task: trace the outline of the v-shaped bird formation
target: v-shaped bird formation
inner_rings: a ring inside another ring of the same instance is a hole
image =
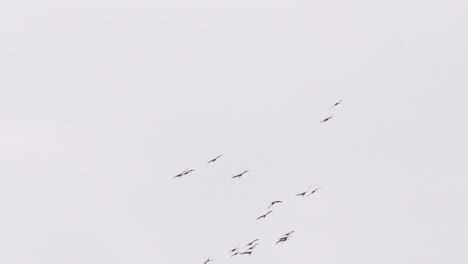
[[[259,244],[260,239],[257,238],[245,244],[242,248],[240,244],[226,252],[232,257],[237,256],[247,255],[251,255]],[[256,220],[261,222],[272,216],[269,215],[274,212],[272,208],[276,208],[278,204],[283,204],[283,200],[274,200],[268,205],[267,212],[257,217]],[[308,197],[314,194],[319,190],[323,188],[322,186],[316,187],[312,190],[312,184],[306,190],[295,194],[295,197],[303,198]],[[291,239],[294,232],[296,231],[291,231],[278,238],[274,245],[277,245],[283,243]],[[187,169],[172,177],[175,179],[177,179],[187,175],[195,171],[194,169]],[[245,170],[240,173],[230,177],[233,179],[240,179],[247,173],[251,170]],[[214,158],[210,159],[206,164],[213,164],[224,155],[219,155]],[[321,123],[325,123],[331,120],[335,115],[330,115],[319,122]],[[330,109],[334,108],[340,105],[343,101],[343,98],[332,105]],[[210,257],[202,263],[206,264],[215,260]]]

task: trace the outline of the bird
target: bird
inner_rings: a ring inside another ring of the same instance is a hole
[[[331,106],[330,109],[339,105],[340,104],[342,104],[340,103],[344,100],[342,99],[340,100]]]
[[[252,251],[246,251],[239,254],[243,255],[248,254],[248,255],[252,254]]]
[[[251,251],[256,248],[256,247],[258,244],[259,243],[255,244],[248,248],[247,251]]]
[[[260,240],[258,239],[254,239],[254,240],[250,242],[247,244],[246,245],[244,248],[250,246],[256,242]]]
[[[310,190],[311,186],[304,192],[302,192],[298,194],[296,194],[296,196],[300,196],[304,197],[306,193]]]
[[[204,264],[206,264],[211,261],[214,261],[209,257],[208,259],[204,261]]]
[[[334,115],[332,115],[326,118],[321,121],[320,122],[320,123],[324,123],[330,120]]]
[[[284,237],[292,235],[295,231],[291,231],[289,232],[282,236]]]
[[[188,174],[186,172],[190,171],[188,170],[189,169],[185,170],[182,172],[173,177],[174,178],[178,178],[183,177],[181,176]]]
[[[222,156],[223,155],[220,155],[215,158],[207,162],[207,164],[215,162],[216,160]]]
[[[240,245],[240,244],[234,248],[227,253],[232,253],[238,250],[238,248]]]
[[[322,188],[323,187],[319,187],[315,189],[310,192],[307,196],[309,196],[316,192],[318,190]]]
[[[290,237],[283,237],[279,238],[279,239],[276,243],[276,244],[287,241],[289,238]]]
[[[196,170],[192,169],[188,169],[190,170],[186,170],[183,174],[184,175],[186,175]]]
[[[238,251],[237,251],[232,255],[231,256],[231,257],[235,256],[241,253]]]
[[[273,212],[271,209],[270,211],[269,211],[266,213],[258,217],[257,220],[261,219],[262,218],[266,218],[267,215]]]
[[[268,209],[270,209],[274,204],[278,203],[282,203],[282,201],[276,200],[278,201],[274,201],[269,205]]]
[[[243,176],[243,174],[247,173],[248,171],[249,173],[249,170],[245,170],[245,171],[239,174],[232,177],[233,178],[239,178]]]

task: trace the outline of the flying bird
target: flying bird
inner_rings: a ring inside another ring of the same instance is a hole
[[[340,103],[344,100],[342,99],[340,100],[331,106],[330,109],[339,105],[340,104],[342,104]]]
[[[249,170],[245,170],[245,171],[239,174],[232,177],[233,178],[239,178],[243,176],[243,174],[247,173],[248,171],[249,173]]]
[[[289,232],[282,236],[284,237],[292,235],[295,231],[291,231]]]
[[[310,192],[307,196],[309,196],[316,192],[318,190],[322,188],[323,187],[318,187],[320,188],[317,188]]]
[[[205,262],[204,260],[204,264],[206,264],[211,261],[214,261],[209,257]]]
[[[287,241],[289,238],[290,237],[281,237],[276,243],[276,244]]]
[[[311,186],[304,192],[302,192],[298,194],[296,194],[296,196],[300,196],[304,197],[306,193],[310,190]]]
[[[216,160],[222,156],[223,155],[220,155],[215,158],[207,162],[208,164],[211,163],[215,162]]]
[[[330,120],[334,115],[333,115],[331,116],[330,116],[326,118],[321,121],[320,122],[320,123],[324,123]]]
[[[238,251],[237,251],[232,255],[231,256],[231,257],[235,256],[241,253]]]
[[[247,244],[246,245],[244,248],[250,246],[256,242],[260,240],[258,239],[256,239],[252,241]]]
[[[240,244],[234,248],[227,253],[232,253],[238,250],[238,249],[240,245]]]
[[[269,205],[268,209],[270,209],[274,204],[278,203],[282,203],[282,201],[276,200],[278,201],[274,201]]]
[[[173,177],[174,178],[179,178],[183,176],[184,175],[186,175],[189,170],[187,170],[189,169],[185,170],[182,172]]]
[[[269,211],[265,214],[262,215],[257,218],[257,220],[261,219],[262,218],[266,218],[267,215],[273,212],[271,209],[270,211]]]
[[[252,254],[252,251],[246,251],[239,254],[243,255],[248,254],[248,255]]]
[[[196,170],[192,169],[188,169],[190,170],[186,170],[183,174],[184,175],[186,175]]]

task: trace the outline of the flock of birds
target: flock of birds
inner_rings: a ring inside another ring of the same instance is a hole
[[[240,248],[241,244],[230,250],[227,253],[231,255],[231,257],[243,255],[251,255],[256,247],[260,244],[260,239],[255,239]],[[259,216],[255,219],[258,220],[264,219],[273,212],[272,207],[277,204],[283,203],[283,200],[275,200],[270,203],[268,207],[268,211],[266,213]],[[310,196],[317,192],[317,191],[324,187],[318,187],[310,191],[313,188],[310,185],[307,190],[296,194],[296,197],[302,197],[302,198]],[[294,230],[287,233],[282,236],[277,240],[275,245],[285,242],[291,239],[292,235],[295,231]],[[173,177],[175,179],[180,178],[189,174],[195,171],[194,169],[187,169],[182,172],[178,174]],[[236,175],[232,176],[233,179],[240,178],[245,174],[249,172],[249,170],[246,170]],[[207,164],[214,163],[224,155],[220,155],[208,161]],[[332,119],[334,115],[332,115],[327,117],[320,121],[320,123],[324,123]],[[332,105],[330,109],[342,104],[343,98]],[[204,261],[204,264],[214,261],[210,257]]]

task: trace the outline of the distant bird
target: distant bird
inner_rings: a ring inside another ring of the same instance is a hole
[[[196,170],[192,169],[188,169],[190,170],[186,170],[183,174],[184,175],[186,175]]]
[[[214,261],[209,257],[205,262],[204,260],[204,264],[206,264],[211,261]]]
[[[245,171],[239,174],[232,177],[233,178],[239,178],[243,176],[243,174],[247,173],[248,171],[249,173],[249,170],[245,170]]]
[[[320,188],[317,188],[310,192],[307,196],[309,196],[313,194],[318,190],[322,188],[323,187],[318,187]]]
[[[208,164],[214,162],[223,155],[220,155],[215,158],[207,162]]]
[[[282,236],[284,237],[292,235],[295,231],[291,231],[289,232]]]
[[[296,194],[296,196],[300,196],[304,197],[306,193],[310,190],[311,186],[304,192],[302,192],[298,194]]]
[[[240,245],[240,244],[234,248],[227,253],[232,253],[238,250],[238,249]]]
[[[247,244],[246,245],[244,248],[250,246],[256,242],[260,240],[258,239],[256,239],[252,241]]]
[[[330,116],[322,120],[320,123],[324,123],[330,120],[334,115],[333,115],[331,116]]]
[[[239,254],[243,255],[248,254],[248,255],[252,254],[252,251],[246,251]]]
[[[187,170],[189,169],[185,170],[182,172],[173,177],[174,178],[179,178],[183,176],[184,175],[186,175],[189,170]]]
[[[255,244],[254,244],[247,249],[246,251],[251,251],[256,248],[257,245],[258,247],[259,243]]]
[[[289,238],[290,237],[281,237],[276,243],[276,244],[287,241]]]
[[[330,109],[339,105],[340,104],[342,104],[340,103],[344,100],[342,99],[340,100],[331,106]]]
[[[262,215],[257,218],[257,220],[261,219],[262,218],[266,218],[267,215],[273,212],[271,209],[270,211],[269,211],[265,214]]]
[[[276,200],[278,201],[274,201],[269,205],[268,209],[270,209],[274,204],[278,203],[282,203],[282,201]]]
[[[231,256],[231,257],[235,256],[241,253],[238,251],[237,251],[232,255]]]

